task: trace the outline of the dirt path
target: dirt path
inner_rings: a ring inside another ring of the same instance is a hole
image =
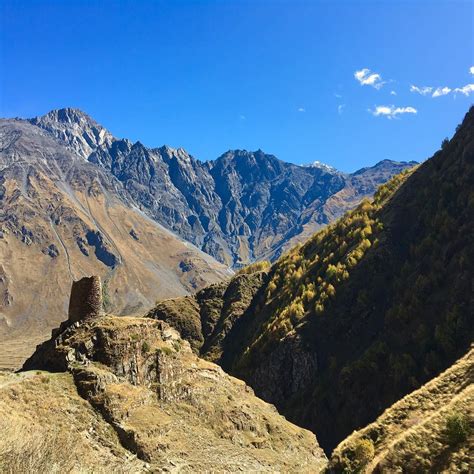
[[[23,380],[34,377],[37,373],[34,371],[20,372],[16,373],[14,372],[0,371],[0,390],[10,385],[14,384],[19,383]]]

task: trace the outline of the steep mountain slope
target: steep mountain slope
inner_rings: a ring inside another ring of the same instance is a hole
[[[149,471],[214,472],[256,471],[321,472],[327,463],[327,458],[319,447],[313,434],[290,423],[277,413],[274,407],[255,397],[251,389],[241,381],[225,374],[219,366],[198,358],[192,352],[188,343],[180,338],[176,331],[163,322],[140,318],[103,316],[62,324],[51,339],[40,345],[31,359],[25,364],[25,368],[71,372],[78,391],[113,428],[123,447],[147,463]],[[28,410],[18,398],[8,396],[8,388],[0,398],[0,405],[11,411]],[[54,398],[59,396],[55,390],[37,387],[36,396],[47,390]],[[82,419],[88,411],[79,406],[76,410],[77,418]],[[13,424],[8,424],[7,433],[13,430]]]
[[[83,160],[41,129],[25,121],[0,121],[0,366],[17,366],[64,316],[67,309],[67,294],[72,281],[84,275],[99,274],[105,278],[109,308],[119,313],[133,314],[149,308],[159,298],[182,295],[211,283],[221,281],[230,274],[225,267],[190,244],[184,242],[134,207],[129,206],[130,200],[120,183],[97,167]]]
[[[370,423],[394,402],[438,374],[466,352],[473,336],[474,286],[474,107],[469,112],[451,140],[429,160],[415,170],[402,173],[378,190],[372,202],[367,200],[337,222],[319,232],[304,244],[297,246],[275,263],[247,306],[239,311],[230,328],[220,342],[217,361],[228,371],[247,381],[262,398],[273,403],[291,420],[315,432],[321,444],[328,452],[354,430]],[[210,298],[216,307],[215,294]]]
[[[474,370],[474,352],[472,348],[467,354],[439,376],[405,397],[386,410],[377,420],[363,429],[352,434],[337,447],[332,455],[330,470],[350,472],[471,472],[473,465],[472,450],[474,439]]]
[[[145,211],[155,220],[224,263],[237,267],[262,258],[273,259],[281,253],[282,248],[289,239],[295,239],[304,229],[315,230],[352,207],[364,197],[373,194],[377,185],[414,163],[397,163],[386,160],[372,168],[362,170],[352,175],[345,175],[329,167],[320,165],[303,167],[283,162],[261,151],[251,152],[239,150],[229,151],[216,160],[203,163],[189,155],[185,150],[166,147],[150,149],[138,142],[133,144],[125,139],[116,139],[106,130],[82,112],[74,109],[60,109],[29,122],[52,134],[85,159],[108,171],[120,182],[127,191],[133,204]],[[338,197],[328,203],[328,199],[337,193]]]

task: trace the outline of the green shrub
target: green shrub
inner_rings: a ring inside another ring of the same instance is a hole
[[[150,350],[150,345],[147,341],[143,341],[141,349],[142,353],[145,354],[149,352]]]
[[[375,453],[375,449],[372,440],[364,438],[358,441],[355,447],[355,459],[359,466],[363,466],[370,462],[374,457]]]
[[[470,433],[470,429],[468,417],[466,415],[458,413],[452,413],[446,417],[446,434],[448,443],[452,446],[459,444],[466,441]]]
[[[173,354],[174,353],[172,349],[170,347],[166,346],[162,346],[162,347],[157,348],[156,352],[159,353],[164,354],[169,356]]]

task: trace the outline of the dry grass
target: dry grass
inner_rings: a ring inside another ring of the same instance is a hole
[[[74,441],[73,437],[68,433],[60,433],[50,428],[31,431],[31,427],[21,424],[16,425],[2,426],[3,439],[0,445],[0,471],[7,474],[28,473],[50,473],[69,472],[73,471],[77,463],[71,446]]]
[[[144,472],[145,465],[121,447],[114,431],[77,393],[70,374],[51,374],[43,372],[23,374],[0,373],[0,472],[13,474],[32,473],[69,473]]]

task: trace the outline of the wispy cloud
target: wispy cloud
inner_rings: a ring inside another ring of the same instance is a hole
[[[446,87],[439,87],[435,89],[432,95],[433,99],[434,98],[446,95],[450,93],[451,91],[451,89],[450,88],[445,86]]]
[[[242,114],[240,114],[239,117],[240,120],[246,120],[246,116]]]
[[[343,98],[341,97],[343,96],[337,93],[335,93],[334,96],[339,99]]]
[[[300,107],[296,110],[299,112],[306,112],[306,109],[304,107]]]
[[[420,87],[413,85],[411,85],[410,88],[410,92],[418,93],[419,94],[424,96],[429,95],[430,95],[433,90],[433,87],[423,86],[425,87]]]
[[[469,96],[472,93],[474,93],[474,84],[468,84],[460,88],[456,88],[452,91],[456,94],[457,93],[461,93],[465,95],[465,96]]]
[[[390,93],[390,95],[395,96],[397,95],[396,91],[392,90]]]
[[[338,104],[337,110],[339,115],[342,115],[343,112],[345,107],[346,107],[346,104],[340,104],[339,106]]]
[[[378,90],[385,84],[380,74],[372,72],[371,70],[367,68],[360,69],[362,70],[355,71],[354,76],[357,81],[362,85],[366,85],[371,86]]]
[[[474,66],[471,66],[469,70],[470,74],[473,75],[474,75]]]
[[[409,106],[405,107],[396,107],[392,105],[388,106],[385,105],[375,106],[375,109],[369,109],[369,112],[376,116],[384,116],[390,119],[396,118],[400,115],[407,114],[417,114],[417,110],[413,107]]]
[[[440,97],[448,95],[452,93],[455,94],[459,93],[468,96],[474,92],[474,84],[470,83],[462,87],[458,87],[453,89],[447,86],[436,87],[426,86],[420,87],[413,85],[410,86],[410,91],[425,96],[430,96],[434,98]],[[470,73],[474,75],[474,65],[470,69]]]

